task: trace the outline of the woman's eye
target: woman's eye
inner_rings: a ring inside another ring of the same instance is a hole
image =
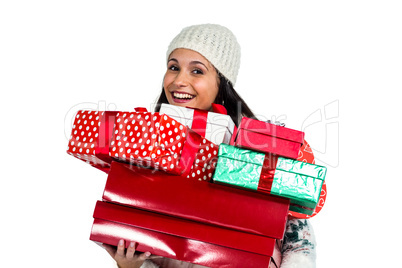
[[[194,69],[193,72],[195,74],[203,74],[203,71],[199,69]]]
[[[169,67],[168,68],[168,69],[174,71],[178,71],[179,69],[177,66],[173,65]]]

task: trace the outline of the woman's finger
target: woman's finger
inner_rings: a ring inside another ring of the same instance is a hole
[[[134,257],[135,251],[135,242],[131,241],[128,248],[127,247],[127,251],[126,255],[127,259],[132,259]]]
[[[141,254],[138,256],[138,258],[139,260],[144,261],[150,257],[151,255],[151,253],[149,252],[145,252]]]
[[[120,239],[117,247],[116,255],[121,256],[123,256],[124,258],[125,253],[124,255],[125,249],[125,242],[122,238],[121,241]]]

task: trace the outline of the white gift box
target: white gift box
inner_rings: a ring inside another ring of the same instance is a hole
[[[207,116],[207,120],[205,132],[205,138],[210,141],[218,145],[222,143],[229,144],[231,137],[233,134],[235,124],[229,115],[221,114],[212,112],[208,112]],[[160,109],[160,113],[164,113],[181,123],[198,132],[198,130],[193,128],[194,109],[183,107],[166,104],[162,104]]]

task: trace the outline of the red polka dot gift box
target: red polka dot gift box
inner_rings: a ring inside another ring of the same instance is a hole
[[[113,133],[113,126],[117,112],[113,111],[101,111],[81,110],[77,112],[75,117],[70,138],[68,145],[67,153],[103,171],[108,172],[111,163],[113,159],[109,156],[109,146]]]
[[[120,161],[134,164],[149,168],[159,169],[171,174],[187,176],[189,178],[197,180],[207,180],[211,179],[213,171],[212,162],[217,156],[218,146],[202,137],[198,134],[172,118],[164,114],[144,111],[138,112],[119,112],[116,116],[114,134],[110,146],[110,156]]]

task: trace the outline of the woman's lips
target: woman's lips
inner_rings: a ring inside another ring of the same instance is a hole
[[[174,102],[179,103],[186,103],[191,101],[195,96],[184,92],[172,92],[171,95]]]

